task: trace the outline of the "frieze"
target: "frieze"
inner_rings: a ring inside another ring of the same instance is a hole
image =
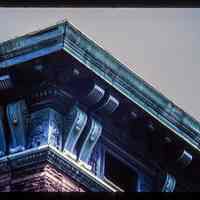
[[[51,145],[55,147],[56,148],[61,149],[62,145],[62,141],[63,119],[61,114],[50,108],[44,108],[31,114],[31,120],[30,129],[28,137],[28,148],[39,147],[37,146],[48,145],[46,144]]]
[[[49,126],[49,145],[51,145],[60,150],[62,149],[62,144],[63,128],[63,116],[59,113],[53,110],[50,111]]]
[[[30,126],[28,138],[28,148],[32,148],[40,146],[47,144],[48,144],[48,136],[49,118],[49,114],[48,109],[42,109],[44,110],[40,110],[33,113],[31,113],[30,120],[31,121]]]
[[[35,93],[31,95],[31,98],[32,102],[30,103],[35,103],[39,102],[45,98],[51,97],[52,96],[56,96],[57,94],[57,90],[55,88],[49,87],[40,91],[38,91]]]

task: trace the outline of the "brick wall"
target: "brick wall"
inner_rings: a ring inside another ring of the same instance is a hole
[[[29,166],[15,170],[11,170],[11,172],[5,173],[0,175],[0,191],[2,192],[17,191],[23,191],[44,192],[83,192],[84,188],[74,181],[69,177],[65,175],[61,172],[49,164],[44,163],[46,164],[39,164],[35,166]]]

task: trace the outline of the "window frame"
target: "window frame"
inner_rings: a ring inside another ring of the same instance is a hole
[[[116,159],[123,163],[124,165],[128,167],[137,175],[136,186],[135,190],[138,191],[139,187],[140,180],[139,182],[140,177],[140,173],[136,166],[132,165],[131,163],[126,160],[125,156],[122,151],[117,151],[117,149],[113,148],[108,148],[111,146],[102,142],[100,145],[100,152],[101,150],[100,157],[100,164],[101,162],[100,169],[100,177],[102,180],[117,186],[118,188],[119,186],[115,184],[115,183],[110,180],[109,179],[109,178],[105,176],[105,160],[106,152],[108,153]]]

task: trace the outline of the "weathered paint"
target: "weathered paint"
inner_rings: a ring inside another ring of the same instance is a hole
[[[45,29],[40,32],[35,33],[37,34],[28,35],[5,42],[0,45],[0,58],[1,56],[0,68],[10,67],[18,63],[24,62],[62,49],[77,59],[88,68],[119,91],[120,92],[140,107],[174,132],[174,134],[189,144],[196,150],[199,152],[200,128],[199,122],[194,119],[189,115],[175,105],[163,95],[157,91],[116,59],[83,34],[68,22],[66,21],[49,28],[49,33],[51,32],[51,28],[58,28],[59,43],[52,40],[50,41],[56,45],[51,44],[51,47],[46,47],[41,46],[37,51],[33,51],[32,46],[39,45],[43,41],[47,41],[47,46],[49,41],[46,36],[48,29]],[[22,52],[29,46],[31,48],[25,53]],[[17,51],[21,52],[23,55],[13,53]]]

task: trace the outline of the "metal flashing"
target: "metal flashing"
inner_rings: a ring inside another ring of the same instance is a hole
[[[0,44],[0,69],[12,66],[32,59],[38,57],[46,55],[52,52],[62,50],[71,55],[105,81],[111,85],[117,90],[156,119],[162,124],[170,129],[174,134],[200,153],[199,144],[200,146],[200,123],[177,106],[162,94],[156,90],[137,75],[126,66],[120,62],[93,41],[86,36],[66,20],[56,25],[43,30],[4,42]]]

